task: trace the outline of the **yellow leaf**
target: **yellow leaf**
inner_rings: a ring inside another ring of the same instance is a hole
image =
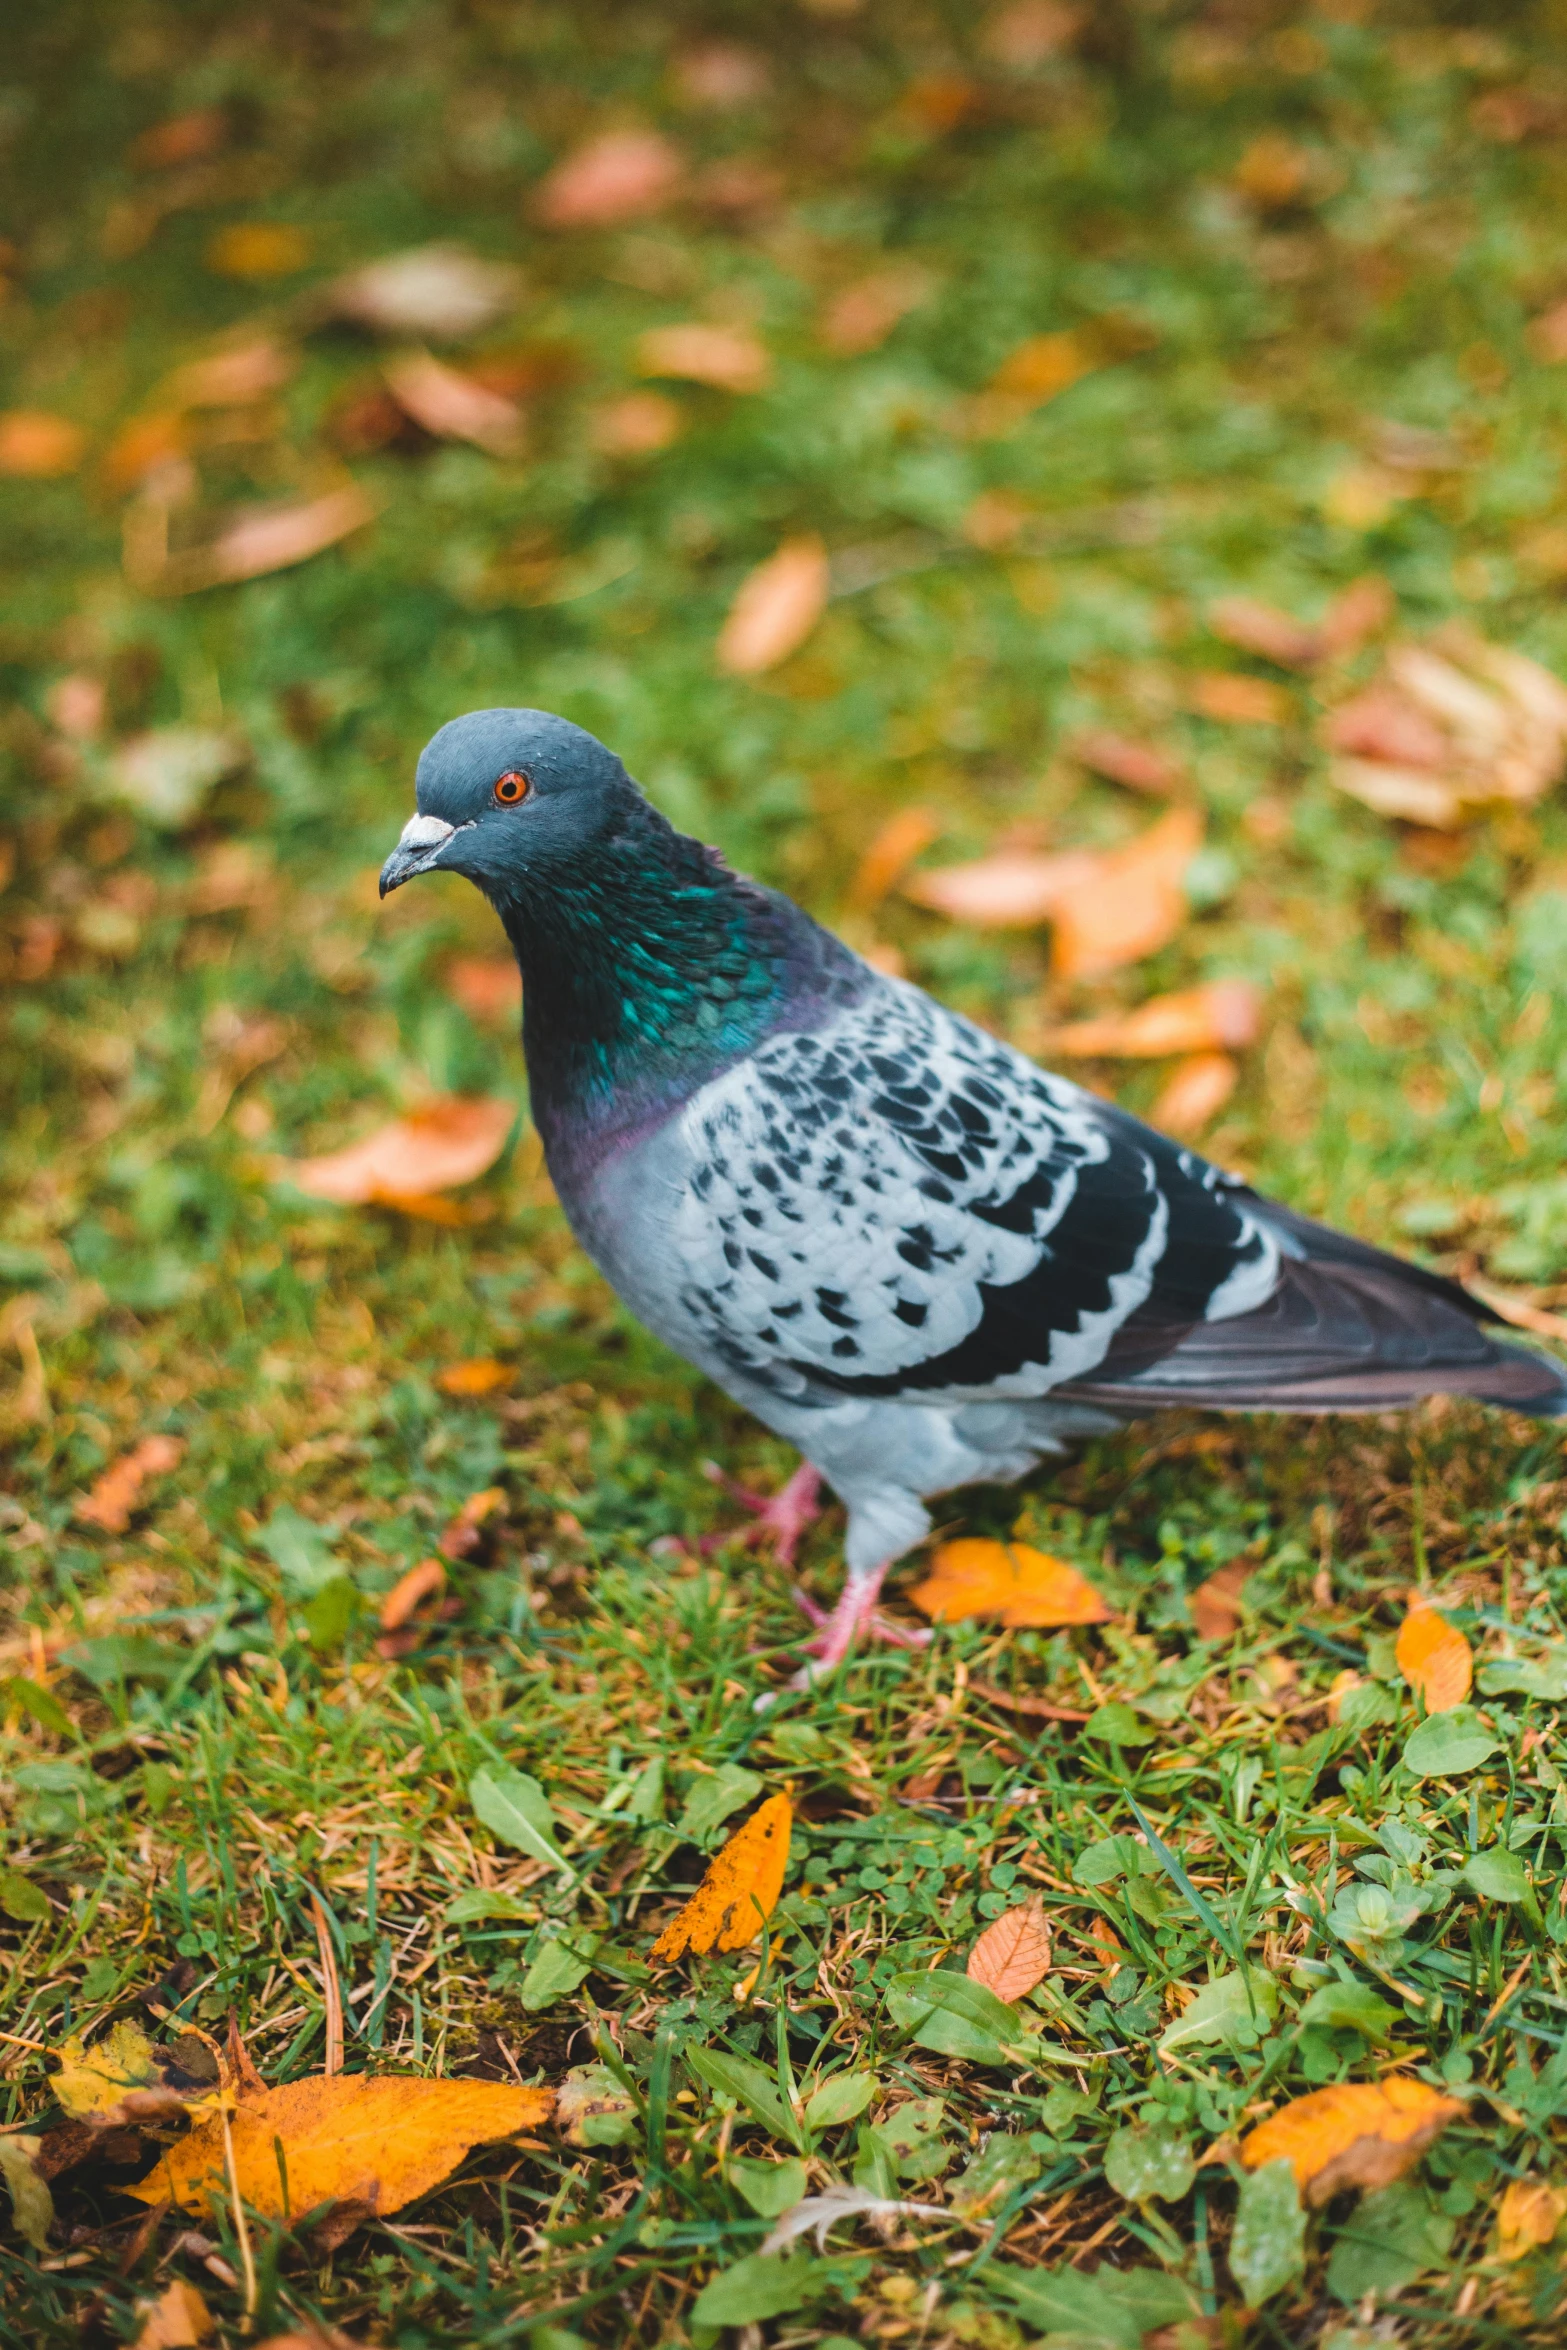
[[[124,2120],[126,2096],[161,2096],[166,2090],[166,2053],[156,2049],[145,2031],[132,2021],[117,2022],[88,2050],[81,2035],[73,2035],[60,2046],[50,2086],[64,2112],[72,2120],[108,2123]]]
[[[1058,976],[1084,978],[1108,972],[1158,950],[1176,936],[1188,918],[1189,906],[1184,887],[1185,874],[1202,841],[1202,819],[1193,808],[1174,809],[1126,848],[1101,857],[1093,881],[1073,891],[1056,910],[1051,963]]]
[[[171,2281],[156,2301],[137,2304],[142,2323],[132,2350],[198,2350],[214,2330],[215,2322],[201,2293],[177,2277]]]
[[[236,223],[216,233],[207,247],[207,266],[216,273],[241,279],[261,279],[291,275],[306,267],[310,258],[310,239],[304,231],[284,223]]]
[[[1470,1692],[1472,1677],[1472,1649],[1465,1635],[1418,1595],[1413,1598],[1397,1640],[1395,1655],[1401,1673],[1431,1714],[1449,1711],[1464,1703]]]
[[[444,1393],[455,1396],[480,1396],[509,1385],[514,1377],[513,1367],[495,1358],[473,1358],[456,1362],[437,1374],[435,1384]]]
[[[1199,1133],[1229,1101],[1239,1081],[1240,1067],[1231,1055],[1219,1051],[1194,1054],[1178,1062],[1148,1112],[1148,1122],[1163,1132],[1183,1138]]]
[[[1006,1626],[1056,1626],[1105,1622],[1113,1613],[1096,1589],[1070,1564],[1023,1544],[973,1537],[942,1544],[933,1556],[931,1574],[909,1594],[917,1608],[936,1621],[953,1621],[995,1615]]]
[[[1374,2084],[1341,2083],[1298,2098],[1249,2133],[1239,2148],[1242,2162],[1252,2171],[1278,2159],[1289,2159],[1307,2203],[1321,2205],[1346,2188],[1380,2189],[1410,2170],[1426,2146],[1463,2110],[1462,2103],[1415,2079],[1394,2075]]]
[[[762,392],[772,380],[773,364],[769,352],[754,334],[746,328],[692,321],[648,330],[638,339],[637,362],[642,374],[691,380],[740,395]]]
[[[336,2074],[311,2076],[245,2099],[230,2117],[239,2194],[249,2209],[269,2219],[297,2216],[328,2202],[358,2203],[382,2218],[397,2211],[446,2180],[474,2146],[517,2136],[545,2121],[553,2110],[554,2090],[466,2080]],[[221,2118],[209,2115],[168,2150],[150,2176],[126,2192],[151,2205],[169,2198],[200,2216],[228,2202]],[[287,2170],[287,2212],[281,2179]]]
[[[1496,2257],[1506,2262],[1516,2261],[1530,2251],[1550,2243],[1567,2212],[1567,2191],[1540,2178],[1522,2178],[1511,2181],[1503,2195],[1496,2216]]]
[[[979,1937],[969,1953],[966,1974],[1008,2003],[1019,2000],[1043,1980],[1051,1964],[1051,1941],[1040,1903],[1036,1897],[996,1918]]]
[[[1047,1033],[1041,1044],[1048,1050],[1093,1057],[1151,1058],[1243,1048],[1255,1043],[1261,1028],[1262,1001],[1259,990],[1244,980],[1221,980],[1149,999],[1132,1011],[1073,1023]]]
[[[654,1958],[673,1963],[688,1949],[698,1952],[740,1950],[756,1939],[778,1900],[788,1859],[793,1809],[786,1794],[766,1800],[717,1854],[695,1894],[660,1935],[653,1948]]]
[[[820,537],[810,534],[786,540],[773,555],[752,570],[740,586],[717,641],[716,656],[718,668],[736,676],[758,674],[774,668],[805,643],[825,607],[828,590],[828,558]]]

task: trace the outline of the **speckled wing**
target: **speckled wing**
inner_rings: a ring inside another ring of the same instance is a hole
[[[1134,1314],[1162,1334],[1161,1352],[1205,1317],[1243,1313],[1268,1295],[1277,1276],[1278,1246],[1244,1192],[1213,1170],[904,984],[884,982],[820,1032],[783,1032],[700,1091],[679,1119],[684,1177],[665,1233],[681,1269],[679,1307],[704,1355],[775,1394],[918,1395],[925,1399],[1034,1398],[1093,1373]]]

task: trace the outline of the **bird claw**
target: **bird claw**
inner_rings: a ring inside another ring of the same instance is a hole
[[[764,1497],[730,1479],[715,1463],[705,1462],[702,1473],[751,1513],[751,1523],[737,1532],[705,1536],[700,1546],[704,1555],[737,1540],[751,1546],[768,1543],[783,1566],[792,1566],[801,1538],[820,1515],[821,1476],[809,1463],[803,1462],[774,1496]]]

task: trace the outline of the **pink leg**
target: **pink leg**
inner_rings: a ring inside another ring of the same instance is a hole
[[[872,1569],[850,1572],[839,1600],[830,1614],[825,1615],[803,1594],[796,1592],[796,1599],[811,1620],[820,1624],[815,1638],[808,1644],[813,1658],[794,1679],[794,1686],[804,1689],[835,1671],[858,1643],[865,1639],[889,1641],[899,1646],[920,1647],[929,1643],[932,1635],[928,1630],[912,1630],[891,1622],[878,1611],[876,1604],[887,1567],[887,1562]]]
[[[738,1537],[748,1543],[769,1542],[782,1565],[792,1566],[800,1540],[821,1513],[819,1472],[804,1460],[777,1494],[768,1499],[730,1480],[713,1462],[704,1464],[704,1474],[752,1513],[752,1523]],[[716,1548],[729,1537],[709,1538],[702,1548]]]

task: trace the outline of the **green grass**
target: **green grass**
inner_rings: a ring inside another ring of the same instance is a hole
[[[1091,1573],[1118,1609],[1103,1633],[948,1631],[763,1713],[798,1631],[786,1576],[725,1539],[738,1514],[702,1474],[776,1484],[790,1458],[640,1331],[572,1246],[527,1132],[455,1227],[303,1204],[268,1159],[334,1147],[432,1089],[525,1091],[506,1025],[459,1008],[443,977],[494,925],[456,888],[375,904],[373,876],[410,807],[412,761],[457,711],[495,701],[555,706],[607,736],[664,808],[832,922],[888,813],[929,806],[950,861],[1023,827],[1031,840],[1127,838],[1148,819],[1111,784],[1086,783],[1060,754],[1088,722],[1148,731],[1188,756],[1208,817],[1202,908],[1181,938],[1092,991],[1050,978],[1044,938],[958,932],[894,901],[878,918],[913,977],[1017,1036],[1204,976],[1246,976],[1268,989],[1268,1034],[1204,1148],[1307,1209],[1548,1307],[1567,1299],[1567,830],[1559,801],[1477,825],[1449,854],[1336,795],[1308,689],[1276,727],[1191,715],[1192,673],[1273,672],[1227,651],[1205,624],[1212,599],[1244,590],[1308,614],[1369,569],[1416,634],[1458,617],[1567,674],[1560,587],[1567,369],[1540,356],[1527,323],[1562,294],[1559,10],[1285,5],[1087,11],[1086,29],[1037,67],[1009,67],[960,9],[63,6],[13,32],[0,93],[12,285],[0,310],[0,408],[48,409],[82,427],[88,454],[57,481],[0,481],[0,768],[15,875],[0,904],[12,982],[4,1025],[5,1858],[49,1913],[0,1921],[7,2031],[54,2045],[144,2001],[221,2036],[232,2012],[269,2082],[319,2068],[324,2033],[310,1897],[331,1913],[351,2010],[348,2067],[562,2075],[621,2066],[638,2102],[621,2143],[492,2150],[391,2224],[318,2245],[260,2234],[254,2339],[315,2311],[358,2342],[686,2343],[710,2278],[762,2239],[731,2159],[789,2152],[689,2052],[876,2073],[875,2102],[823,2129],[813,2183],[856,2174],[945,2216],[838,2228],[767,2337],[973,2343],[1097,2341],[1056,2279],[1065,2262],[1169,2274],[1191,2289],[1182,2344],[1368,2340],[1356,2315],[1368,2290],[1405,2340],[1542,2343],[1560,2338],[1559,2248],[1504,2267],[1492,2233],[1506,2183],[1558,2174],[1567,2122],[1557,1705],[1482,1688],[1494,1752],[1460,1775],[1417,1778],[1401,1759],[1418,1712],[1392,1667],[1405,1591],[1425,1581],[1490,1661],[1556,1654],[1567,1592],[1560,1437],[1463,1406],[1399,1424],[1171,1421],[1100,1446],[1027,1491],[957,1497],[946,1523],[1027,1535]],[[522,264],[526,295],[460,358],[503,352],[532,375],[524,459],[453,447],[354,447],[375,526],[297,570],[159,601],[131,587],[102,453],[175,367],[234,327],[277,334],[300,356],[257,434],[198,451],[203,506],[318,487],[344,460],[345,418],[380,384],[369,341],[311,328],[310,291],[337,269],[436,236]],[[1268,2102],[1399,2066],[1466,2101],[1359,2255],[1350,2200],[1311,2221],[1304,2267],[1248,2321],[1227,2258],[1238,2174],[1221,2154],[1168,2202],[1115,2191],[1151,2123],[1202,2154]],[[131,2245],[139,2211],[90,2161],[57,2181],[54,2239],[0,2244],[1,2339],[31,2345],[132,2340],[136,2299],[183,2273],[242,2337],[244,2298],[166,2224]],[[1039,1890],[1058,1969],[1023,2016],[1049,2051],[1036,2067],[923,2046],[893,1984]],[[764,1980],[737,1998],[750,1957],[649,1971],[649,1952],[748,1794],[793,1786],[799,1812],[779,1944]],[[234,729],[245,765],[182,831],[159,830],[105,798],[106,745],[61,746],[51,692],[67,674],[101,680],[113,739],[171,723]],[[633,388],[636,336],[695,315],[750,321],[776,376],[745,398],[676,384],[681,436],[662,455],[608,458],[594,439],[601,404]],[[549,233],[523,199],[581,137],[629,117],[654,122],[686,149],[698,193],[613,232]],[[738,581],[782,536],[819,529],[838,559],[839,593],[811,644],[758,684],[720,678],[712,642]],[[456,1611],[400,1662],[375,1651],[377,1602],[476,1489],[504,1487],[485,1549],[452,1574]],[[978,437],[967,404],[1025,336],[1073,329],[1105,364],[1007,433]],[[815,330],[823,304],[888,255],[919,261],[932,292],[878,351],[836,357]],[[575,1877],[500,1845],[472,1811],[469,1783],[500,1761],[537,1775]],[[1227,2037],[1156,2051],[1182,1995],[1244,1957],[1274,1994]],[[76,1514],[106,1465],[150,1432],[187,1448],[121,1537]],[[732,112],[703,111],[673,67],[700,39],[741,39],[767,60],[768,94]],[[311,240],[296,277],[244,285],[207,266],[212,235],[239,220],[293,225]],[[204,165],[138,168],[129,149],[171,114],[229,108],[227,148]],[[1273,212],[1236,191],[1239,160],[1274,132],[1306,158],[1300,200]],[[1219,1565],[1250,1568],[1233,1644],[1197,1641],[1186,1595]],[[1130,1705],[1146,1744],[1109,1743],[994,1696]],[[557,1927],[600,1939],[594,1972],[559,1997],[525,1989]],[[1329,1979],[1388,2003],[1378,2039],[1299,2009]],[[1460,1874],[1471,1854],[1510,1845],[1533,1874],[1522,1902],[1479,1895]],[[37,2055],[13,2046],[5,2119],[46,2128],[52,2096]],[[1367,1941],[1373,1875],[1436,1892],[1418,1920]],[[701,173],[743,156],[778,176],[738,212],[700,198]],[[1352,1661],[1377,1692],[1357,1729],[1307,1709]],[[972,2220],[955,2186],[997,2132],[1013,2167]],[[473,1355],[514,1368],[498,1398],[464,1403],[436,1375]],[[1389,472],[1387,422],[1446,436],[1450,461]],[[964,526],[975,499],[1005,492],[1023,519],[988,553]],[[1109,1836],[1153,1830],[1174,1864],[1084,1859]],[[839,1572],[837,1520],[812,1534],[805,1578],[829,1595]],[[1382,467],[1385,509],[1345,521],[1344,475]],[[728,1819],[685,1833],[691,1799],[727,1768]],[[1145,1109],[1161,1078],[1088,1073]],[[942,76],[975,96],[938,129]],[[1092,2319],[1137,2331],[1106,2286]]]

